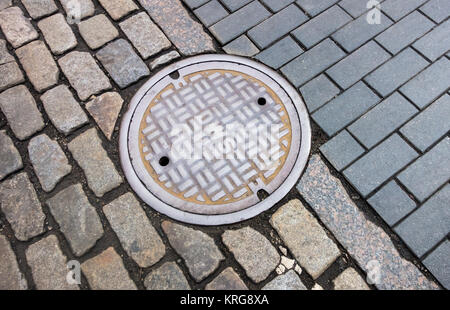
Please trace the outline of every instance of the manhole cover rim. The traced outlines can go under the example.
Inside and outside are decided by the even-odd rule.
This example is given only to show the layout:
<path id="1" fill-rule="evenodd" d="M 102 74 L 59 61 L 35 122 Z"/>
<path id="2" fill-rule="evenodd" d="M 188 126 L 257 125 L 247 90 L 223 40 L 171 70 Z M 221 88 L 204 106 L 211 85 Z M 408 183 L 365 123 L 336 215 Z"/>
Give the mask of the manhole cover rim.
<path id="1" fill-rule="evenodd" d="M 295 186 L 305 167 L 309 156 L 311 145 L 311 133 L 309 117 L 306 107 L 296 89 L 278 73 L 262 64 L 243 57 L 217 54 L 206 54 L 185 59 L 166 67 L 158 72 L 145 83 L 133 97 L 121 122 L 119 142 L 119 149 L 121 164 L 127 180 L 135 192 L 148 206 L 169 217 L 186 223 L 210 226 L 236 223 L 253 217 L 271 208 L 278 202 Z M 173 207 L 154 195 L 150 191 L 139 178 L 134 169 L 129 152 L 129 132 L 135 110 L 152 86 L 169 74 L 181 68 L 198 63 L 213 62 L 221 61 L 241 64 L 253 68 L 265 74 L 277 83 L 289 96 L 296 111 L 300 124 L 301 142 L 298 155 L 292 168 L 284 182 L 271 194 L 265 199 L 245 209 L 235 212 L 217 215 L 211 215 L 192 213 Z"/>

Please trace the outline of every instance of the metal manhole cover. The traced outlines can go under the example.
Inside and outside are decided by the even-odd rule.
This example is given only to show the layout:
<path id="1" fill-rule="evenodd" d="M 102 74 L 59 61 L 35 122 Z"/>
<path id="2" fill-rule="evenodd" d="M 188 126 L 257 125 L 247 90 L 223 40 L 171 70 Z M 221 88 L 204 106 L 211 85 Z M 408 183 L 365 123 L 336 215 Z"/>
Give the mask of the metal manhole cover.
<path id="1" fill-rule="evenodd" d="M 194 224 L 209 225 L 229 224 L 250 218 L 268 209 L 284 197 L 296 183 L 304 168 L 309 154 L 311 135 L 307 110 L 295 89 L 277 73 L 263 65 L 241 57 L 222 55 L 202 55 L 177 62 L 156 74 L 135 95 L 121 125 L 120 140 L 120 156 L 126 177 L 133 189 L 149 206 L 177 220 Z"/>

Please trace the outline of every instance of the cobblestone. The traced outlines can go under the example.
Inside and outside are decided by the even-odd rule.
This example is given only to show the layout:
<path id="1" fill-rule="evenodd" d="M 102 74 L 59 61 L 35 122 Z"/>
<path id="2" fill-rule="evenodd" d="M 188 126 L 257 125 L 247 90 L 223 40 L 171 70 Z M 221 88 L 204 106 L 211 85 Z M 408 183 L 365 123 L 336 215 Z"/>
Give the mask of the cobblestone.
<path id="1" fill-rule="evenodd" d="M 8 88 L 16 85 L 25 81 L 23 74 L 19 67 L 15 61 L 14 61 L 6 63 L 0 65 L 0 91 L 4 90 Z"/>
<path id="2" fill-rule="evenodd" d="M 66 279 L 69 269 L 66 265 L 67 259 L 60 249 L 57 238 L 53 235 L 51 235 L 31 245 L 26 251 L 26 257 L 32 273 L 34 281 L 38 290 L 79 290 L 78 286 L 75 284 L 69 284 Z"/>
<path id="3" fill-rule="evenodd" d="M 249 40 L 247 36 L 243 35 L 235 39 L 223 47 L 224 51 L 228 54 L 230 54 L 249 57 L 253 56 L 259 52 L 258 48 L 254 45 L 252 41 Z"/>
<path id="4" fill-rule="evenodd" d="M 337 170 L 341 170 L 365 152 L 364 148 L 345 130 L 343 130 L 337 135 L 319 148 L 321 152 L 327 159 Z"/>
<path id="5" fill-rule="evenodd" d="M 180 57 L 180 54 L 176 51 L 171 51 L 167 53 L 158 57 L 158 58 L 151 62 L 150 66 L 151 70 L 154 70 L 156 68 L 169 62 Z"/>
<path id="6" fill-rule="evenodd" d="M 28 145 L 28 152 L 34 169 L 44 191 L 48 192 L 52 191 L 60 180 L 71 172 L 72 168 L 69 164 L 65 155 L 58 143 L 52 140 L 47 135 L 43 134 L 33 138 Z"/>
<path id="7" fill-rule="evenodd" d="M 5 130 L 0 130 L 0 161 L 2 164 L 0 167 L 0 181 L 8 175 L 22 168 L 23 166 L 22 160 L 20 155 L 11 139 L 7 134 Z"/>
<path id="8" fill-rule="evenodd" d="M 136 286 L 130 278 L 128 273 L 124 266 L 121 258 L 112 247 L 110 247 L 98 255 L 84 262 L 81 266 L 82 270 L 88 281 L 91 289 L 96 290 L 137 290 Z"/>
<path id="9" fill-rule="evenodd" d="M 21 0 L 26 9 L 29 14 L 33 19 L 37 19 L 41 17 L 49 15 L 53 13 L 58 9 L 54 1 L 55 0 Z"/>
<path id="10" fill-rule="evenodd" d="M 5 115 L 8 121 L 8 123 L 14 134 L 18 139 L 23 140 L 29 137 L 38 131 L 40 131 L 45 125 L 41 114 L 37 108 L 36 103 L 34 99 L 26 87 L 21 85 L 9 89 L 0 94 L 0 108 Z"/>
<path id="11" fill-rule="evenodd" d="M 69 25 L 67 23 L 63 15 L 59 13 L 51 16 L 42 20 L 37 24 L 51 50 L 54 54 L 59 55 L 64 53 L 72 49 L 77 46 L 77 41 L 75 36 Z"/>
<path id="12" fill-rule="evenodd" d="M 9 179 L 3 181 L 0 185 L 0 205 L 1 209 L 12 228 L 17 239 L 21 241 L 26 241 L 43 233 L 44 229 L 45 214 L 42 211 L 41 206 L 34 188 L 25 172 L 22 172 Z"/>
<path id="13" fill-rule="evenodd" d="M 131 17 L 120 24 L 120 27 L 144 59 L 148 58 L 171 46 L 170 42 L 161 30 L 154 24 L 146 13 L 142 12 Z"/>
<path id="14" fill-rule="evenodd" d="M 360 16 L 363 13 L 368 11 L 367 5 L 367 1 L 355 0 L 343 0 L 339 2 L 339 6 L 340 6 L 353 17 L 356 18 Z M 383 2 L 383 0 L 381 1 L 377 1 L 379 2 Z"/>
<path id="15" fill-rule="evenodd" d="M 144 211 L 140 206 L 138 202 L 131 193 L 127 193 L 105 206 L 103 210 L 114 231 L 117 235 L 123 247 L 129 256 L 135 260 L 140 267 L 145 268 L 153 265 L 159 261 L 165 254 L 165 247 L 161 239 L 156 231 L 149 221 Z"/>
<path id="16" fill-rule="evenodd" d="M 206 27 L 208 27 L 212 25 L 222 19 L 228 15 L 228 13 L 224 7 L 216 0 L 212 0 L 194 11 L 195 14 Z"/>
<path id="17" fill-rule="evenodd" d="M 75 21 L 83 19 L 90 16 L 94 15 L 95 9 L 93 2 L 90 0 L 59 0 L 61 3 L 63 7 L 66 12 L 67 16 Z"/>
<path id="18" fill-rule="evenodd" d="M 196 281 L 200 282 L 218 268 L 219 264 L 224 258 L 223 254 L 220 251 L 215 244 L 213 239 L 199 230 L 195 230 L 191 228 L 166 221 L 161 224 L 164 232 L 167 236 L 171 245 L 175 250 L 184 260 L 188 268 L 190 273 Z"/>
<path id="19" fill-rule="evenodd" d="M 262 288 L 264 290 L 280 290 L 284 291 L 289 290 L 307 290 L 307 289 L 301 281 L 299 277 L 295 271 L 291 270 L 286 273 L 286 274 L 278 276 L 271 281 Z"/>
<path id="20" fill-rule="evenodd" d="M 0 261 L 2 262 L 0 265 L 0 290 L 23 290 L 27 289 L 27 284 L 25 279 L 17 264 L 16 257 L 8 241 L 4 235 L 0 235 Z"/>
<path id="21" fill-rule="evenodd" d="M 447 35 L 450 31 L 450 20 L 447 21 L 435 28 L 430 32 L 426 35 L 414 43 L 413 47 L 420 51 L 423 55 L 432 61 L 434 61 L 441 56 L 448 52 L 450 48 L 450 36 Z"/>
<path id="22" fill-rule="evenodd" d="M 103 229 L 99 217 L 94 208 L 89 202 L 80 184 L 75 184 L 59 192 L 46 202 L 49 207 L 52 214 L 69 243 L 75 255 L 80 256 L 86 253 L 103 235 Z"/>
<path id="23" fill-rule="evenodd" d="M 102 72 L 93 58 L 89 53 L 74 51 L 63 57 L 58 60 L 59 65 L 69 81 L 72 87 L 76 90 L 78 95 L 81 100 L 86 100 L 92 95 L 97 94 L 102 91 L 111 88 L 111 85 L 108 79 L 103 72 Z"/>
<path id="24" fill-rule="evenodd" d="M 287 36 L 255 56 L 256 59 L 273 68 L 278 69 L 282 66 L 296 57 L 303 53 L 303 49 L 289 36 Z"/>
<path id="25" fill-rule="evenodd" d="M 132 1 L 134 0 L 99 0 L 100 3 L 114 20 L 118 20 L 121 18 L 138 9 L 137 5 Z"/>
<path id="26" fill-rule="evenodd" d="M 333 281 L 335 290 L 369 290 L 369 288 L 366 283 L 362 278 L 356 271 L 356 270 L 350 267 L 345 270 Z"/>
<path id="27" fill-rule="evenodd" d="M 247 274 L 254 282 L 258 283 L 266 279 L 269 275 L 278 265 L 280 261 L 280 256 L 270 242 L 262 235 L 260 233 L 249 227 L 245 227 L 237 230 L 228 230 L 223 233 L 222 240 L 227 247 L 233 254 L 238 263 L 243 267 Z"/>
<path id="28" fill-rule="evenodd" d="M 123 99 L 118 93 L 114 92 L 109 92 L 101 95 L 102 96 L 97 97 L 86 104 L 86 108 L 91 115 L 97 123 L 100 128 L 106 137 L 110 140 L 114 131 L 116 122 L 121 109 L 123 104 Z"/>
<path id="29" fill-rule="evenodd" d="M 83 21 L 78 25 L 79 31 L 81 35 L 91 49 L 95 49 L 99 48 L 109 42 L 113 40 L 119 36 L 119 32 L 115 27 L 108 19 L 104 14 L 100 14 Z"/>
<path id="30" fill-rule="evenodd" d="M 424 4 L 420 9 L 421 13 L 422 12 L 430 18 L 437 23 L 439 23 L 443 21 L 449 16 L 450 16 L 450 2 L 449 2 L 445 0 L 432 0 Z"/>
<path id="31" fill-rule="evenodd" d="M 206 285 L 205 289 L 208 290 L 249 290 L 245 284 L 241 279 L 237 273 L 230 266 L 223 271 L 212 281 Z"/>
<path id="32" fill-rule="evenodd" d="M 4 40 L 0 40 L 0 65 L 15 61 L 14 57 L 8 52 L 6 45 L 6 41 Z"/>
<path id="33" fill-rule="evenodd" d="M 436 249 L 424 260 L 424 264 L 435 276 L 446 289 L 450 289 L 450 263 L 448 259 L 450 256 L 450 241 L 446 240 Z"/>
<path id="34" fill-rule="evenodd" d="M 89 188 L 92 190 L 97 197 L 101 197 L 106 193 L 119 186 L 123 182 L 122 178 L 119 174 L 103 148 L 101 142 L 95 129 L 89 129 L 69 143 L 68 147 L 74 158 L 83 170 L 86 176 Z"/>
<path id="35" fill-rule="evenodd" d="M 340 255 L 340 251 L 334 243 L 326 234 L 326 233 L 317 221 L 306 209 L 299 200 L 292 200 L 279 209 L 271 218 L 270 223 L 276 230 L 284 242 L 286 244 L 302 267 L 304 267 L 314 279 L 318 278 Z"/>
<path id="36" fill-rule="evenodd" d="M 15 48 L 22 46 L 22 45 L 35 39 L 39 36 L 37 32 L 31 24 L 28 19 L 25 18 L 21 9 L 17 7 L 11 7 L 0 11 L 0 27 L 9 43 Z"/>
<path id="37" fill-rule="evenodd" d="M 149 290 L 189 290 L 191 289 L 182 271 L 175 262 L 167 262 L 157 269 L 150 272 L 146 277 L 144 283 L 145 287 Z"/>
<path id="38" fill-rule="evenodd" d="M 0 0 L 0 10 L 2 10 L 6 8 L 11 6 L 12 4 L 12 0 Z"/>

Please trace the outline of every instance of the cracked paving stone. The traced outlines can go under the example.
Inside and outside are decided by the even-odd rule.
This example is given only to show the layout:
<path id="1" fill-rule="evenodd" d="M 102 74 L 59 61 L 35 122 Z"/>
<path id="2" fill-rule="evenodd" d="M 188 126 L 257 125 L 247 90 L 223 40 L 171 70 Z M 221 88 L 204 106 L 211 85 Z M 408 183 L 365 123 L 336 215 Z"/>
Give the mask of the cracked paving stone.
<path id="1" fill-rule="evenodd" d="M 36 103 L 33 97 L 24 85 L 20 85 L 9 89 L 0 94 L 0 107 L 7 119 L 8 123 L 14 134 L 18 139 L 23 140 L 44 128 L 45 125 L 41 114 L 36 105 Z"/>
<path id="2" fill-rule="evenodd" d="M 59 70 L 54 59 L 50 52 L 42 41 L 34 41 L 16 50 L 16 53 L 27 75 L 35 89 L 40 92 L 52 86 L 57 84 L 59 77 Z"/>
<path id="3" fill-rule="evenodd" d="M 25 81 L 23 74 L 19 67 L 15 61 L 11 62 L 9 62 L 4 64 L 0 64 L 0 91 L 16 85 L 20 83 Z"/>
<path id="4" fill-rule="evenodd" d="M 14 176 L 14 177 L 4 181 L 0 185 L 0 207 L 11 226 L 17 239 L 21 241 L 26 241 L 44 232 L 44 227 L 45 215 L 43 212 L 35 190 L 26 173 L 23 172 Z"/>
<path id="5" fill-rule="evenodd" d="M 81 100 L 86 100 L 91 96 L 99 93 L 104 90 L 110 89 L 111 87 L 109 80 L 99 67 L 94 59 L 89 53 L 74 51 L 59 59 L 58 62 L 62 70 L 68 79 L 71 85 L 76 91 Z"/>
<path id="6" fill-rule="evenodd" d="M 212 281 L 206 285 L 205 289 L 208 290 L 249 290 L 245 284 L 241 279 L 238 274 L 234 271 L 232 267 L 228 267 L 223 271 Z"/>
<path id="7" fill-rule="evenodd" d="M 28 151 L 31 162 L 44 191 L 48 192 L 52 191 L 62 178 L 70 173 L 72 169 L 71 165 L 68 162 L 67 158 L 59 145 L 56 141 L 50 139 L 46 134 L 42 134 L 33 138 L 28 145 Z"/>
<path id="8" fill-rule="evenodd" d="M 114 131 L 116 122 L 122 107 L 123 101 L 122 97 L 118 93 L 114 92 L 109 92 L 97 97 L 86 104 L 86 108 L 91 115 L 97 123 L 100 128 L 106 137 L 110 140 Z"/>
<path id="9" fill-rule="evenodd" d="M 0 40 L 0 64 L 3 64 L 15 61 L 14 57 L 10 54 L 7 48 L 5 40 Z"/>
<path id="10" fill-rule="evenodd" d="M 139 0 L 139 3 L 146 9 L 150 16 L 160 27 L 182 54 L 187 56 L 215 50 L 212 38 L 203 30 L 203 26 L 192 19 L 180 1 L 176 0 L 155 0 L 151 1 L 145 0 Z M 170 12 L 171 18 L 167 18 L 167 12 Z"/>
<path id="11" fill-rule="evenodd" d="M 90 0 L 59 0 L 61 3 L 69 19 L 73 20 L 75 22 L 78 20 L 80 20 L 93 15 L 95 11 L 94 3 Z"/>
<path id="12" fill-rule="evenodd" d="M 101 197 L 106 193 L 119 186 L 123 181 L 103 147 L 100 139 L 95 129 L 89 129 L 69 143 L 68 147 L 74 158 L 83 170 L 86 176 L 89 188 L 92 190 L 97 197 Z"/>
<path id="13" fill-rule="evenodd" d="M 28 264 L 31 268 L 32 276 L 38 290 L 77 290 L 80 288 L 75 284 L 69 284 L 66 279 L 69 269 L 66 264 L 67 263 L 67 259 L 60 249 L 56 236 L 51 235 L 29 246 L 26 252 L 26 256 Z"/>
<path id="14" fill-rule="evenodd" d="M 51 50 L 54 54 L 58 55 L 62 54 L 71 49 L 77 46 L 77 41 L 75 36 L 69 25 L 67 24 L 66 20 L 62 14 L 59 13 L 42 20 L 38 23 L 38 27 L 43 34 L 45 40 L 48 44 Z"/>
<path id="15" fill-rule="evenodd" d="M 270 222 L 302 267 L 306 269 L 313 279 L 317 278 L 340 256 L 340 252 L 336 245 L 327 235 L 325 231 L 314 217 L 302 204 L 299 200 L 291 200 L 280 208 L 272 217 Z"/>
<path id="16" fill-rule="evenodd" d="M 103 209 L 104 213 L 126 252 L 140 267 L 145 268 L 153 265 L 159 261 L 165 254 L 165 247 L 163 242 L 136 199 L 131 193 L 127 193 L 107 205 Z"/>
<path id="17" fill-rule="evenodd" d="M 285 274 L 278 276 L 268 283 L 261 289 L 263 290 L 307 290 L 307 288 L 306 288 L 297 274 L 294 270 L 290 270 Z"/>
<path id="18" fill-rule="evenodd" d="M 380 289 L 438 289 L 437 285 L 425 277 L 416 266 L 401 257 L 387 234 L 379 227 L 367 220 L 363 212 L 359 210 L 351 199 L 340 181 L 332 175 L 328 168 L 318 155 L 313 155 L 303 176 L 297 186 L 299 192 L 316 213 L 327 228 L 332 232 L 335 237 L 356 261 L 366 273 L 370 271 L 371 261 L 377 260 L 381 267 L 381 279 L 376 286 Z"/>
<path id="19" fill-rule="evenodd" d="M 0 170 L 0 180 L 1 180 L 8 175 L 22 168 L 23 166 L 22 160 L 20 154 L 16 148 L 11 138 L 7 134 L 5 130 L 0 130 L 0 163 L 1 161 Z"/>
<path id="20" fill-rule="evenodd" d="M 110 247 L 98 255 L 88 260 L 81 264 L 81 268 L 87 279 L 90 285 L 91 289 L 96 290 L 136 290 L 137 288 L 134 282 L 130 278 L 121 258 L 112 247 Z"/>
<path id="21" fill-rule="evenodd" d="M 75 184 L 61 191 L 47 201 L 49 207 L 52 214 L 69 243 L 73 251 L 76 256 L 81 256 L 94 246 L 98 239 L 103 236 L 103 229 L 97 213 L 95 209 L 89 202 L 80 184 Z"/>
<path id="22" fill-rule="evenodd" d="M 176 51 L 171 51 L 159 57 L 158 58 L 151 62 L 150 66 L 151 70 L 154 70 L 156 68 L 169 62 L 182 56 Z"/>
<path id="23" fill-rule="evenodd" d="M 15 48 L 22 46 L 22 45 L 35 39 L 39 36 L 37 32 L 27 18 L 23 14 L 22 10 L 17 7 L 11 7 L 0 11 L 0 27 L 9 43 Z"/>
<path id="24" fill-rule="evenodd" d="M 336 290 L 369 290 L 368 286 L 361 276 L 358 274 L 356 270 L 350 267 L 343 271 L 337 278 L 333 280 L 334 288 Z"/>
<path id="25" fill-rule="evenodd" d="M 17 262 L 16 257 L 8 241 L 5 236 L 1 235 L 0 236 L 0 290 L 23 290 L 27 289 L 27 284 L 24 276 L 20 270 Z"/>
<path id="26" fill-rule="evenodd" d="M 196 281 L 200 282 L 218 268 L 219 264 L 225 258 L 222 254 L 211 237 L 201 231 L 192 229 L 185 226 L 176 224 L 165 220 L 162 224 L 162 228 L 167 236 L 171 245 L 179 255 L 183 258 L 190 273 Z"/>
<path id="27" fill-rule="evenodd" d="M 85 124 L 89 121 L 87 116 L 79 104 L 74 98 L 68 87 L 65 85 L 60 85 L 42 94 L 41 99 L 45 110 L 49 118 L 58 131 L 66 135 Z"/>
<path id="28" fill-rule="evenodd" d="M 55 0 L 21 0 L 27 11 L 32 18 L 35 19 L 52 14 L 53 13 L 58 10 L 58 9 L 54 1 Z"/>
<path id="29" fill-rule="evenodd" d="M 119 36 L 119 32 L 115 27 L 104 14 L 100 14 L 93 17 L 78 24 L 79 31 L 82 37 L 86 42 L 91 49 L 96 49 L 102 46 L 111 41 Z"/>
<path id="30" fill-rule="evenodd" d="M 164 34 L 151 20 L 145 12 L 140 13 L 135 15 L 120 23 L 120 27 L 125 34 L 144 59 L 148 58 L 171 46 L 171 43 Z"/>
<path id="31" fill-rule="evenodd" d="M 188 283 L 182 271 L 175 262 L 167 262 L 157 269 L 150 272 L 146 277 L 144 283 L 145 287 L 149 290 L 192 290 Z"/>
<path id="32" fill-rule="evenodd" d="M 237 230 L 228 230 L 223 233 L 222 238 L 223 242 L 232 253 L 237 261 L 244 269 L 249 277 L 257 284 L 267 278 L 270 273 L 280 264 L 280 256 L 272 244 L 260 233 L 249 227 L 245 227 Z"/>
<path id="33" fill-rule="evenodd" d="M 150 72 L 146 64 L 142 60 L 134 51 L 131 45 L 123 39 L 119 39 L 109 44 L 100 50 L 96 55 L 102 64 L 120 88 L 125 88 L 145 76 L 149 76 Z M 122 65 L 126 63 L 126 66 Z"/>
<path id="34" fill-rule="evenodd" d="M 100 3 L 103 7 L 114 20 L 117 20 L 121 18 L 138 9 L 137 5 L 131 0 L 99 0 Z"/>

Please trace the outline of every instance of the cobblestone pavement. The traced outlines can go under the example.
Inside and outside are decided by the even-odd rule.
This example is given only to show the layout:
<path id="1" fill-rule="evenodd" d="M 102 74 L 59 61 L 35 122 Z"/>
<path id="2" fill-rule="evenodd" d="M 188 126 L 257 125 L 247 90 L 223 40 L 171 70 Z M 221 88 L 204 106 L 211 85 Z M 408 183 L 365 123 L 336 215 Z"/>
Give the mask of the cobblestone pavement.
<path id="1" fill-rule="evenodd" d="M 446 0 L 387 0 L 381 3 L 381 24 L 367 24 L 366 0 L 210 0 L 0 0 L 0 289 L 424 289 L 449 288 L 450 161 L 450 60 L 450 2 Z M 118 152 L 118 124 L 133 95 L 146 79 L 166 64 L 186 56 L 212 52 L 236 54 L 252 57 L 280 71 L 300 90 L 311 113 L 313 122 L 313 155 L 298 185 L 274 208 L 246 222 L 220 227 L 200 227 L 178 223 L 152 210 L 134 195 L 121 170 Z M 80 263 L 81 284 L 66 282 L 68 261 Z M 81 9 L 81 22 L 75 21 L 69 16 L 74 5 Z"/>

